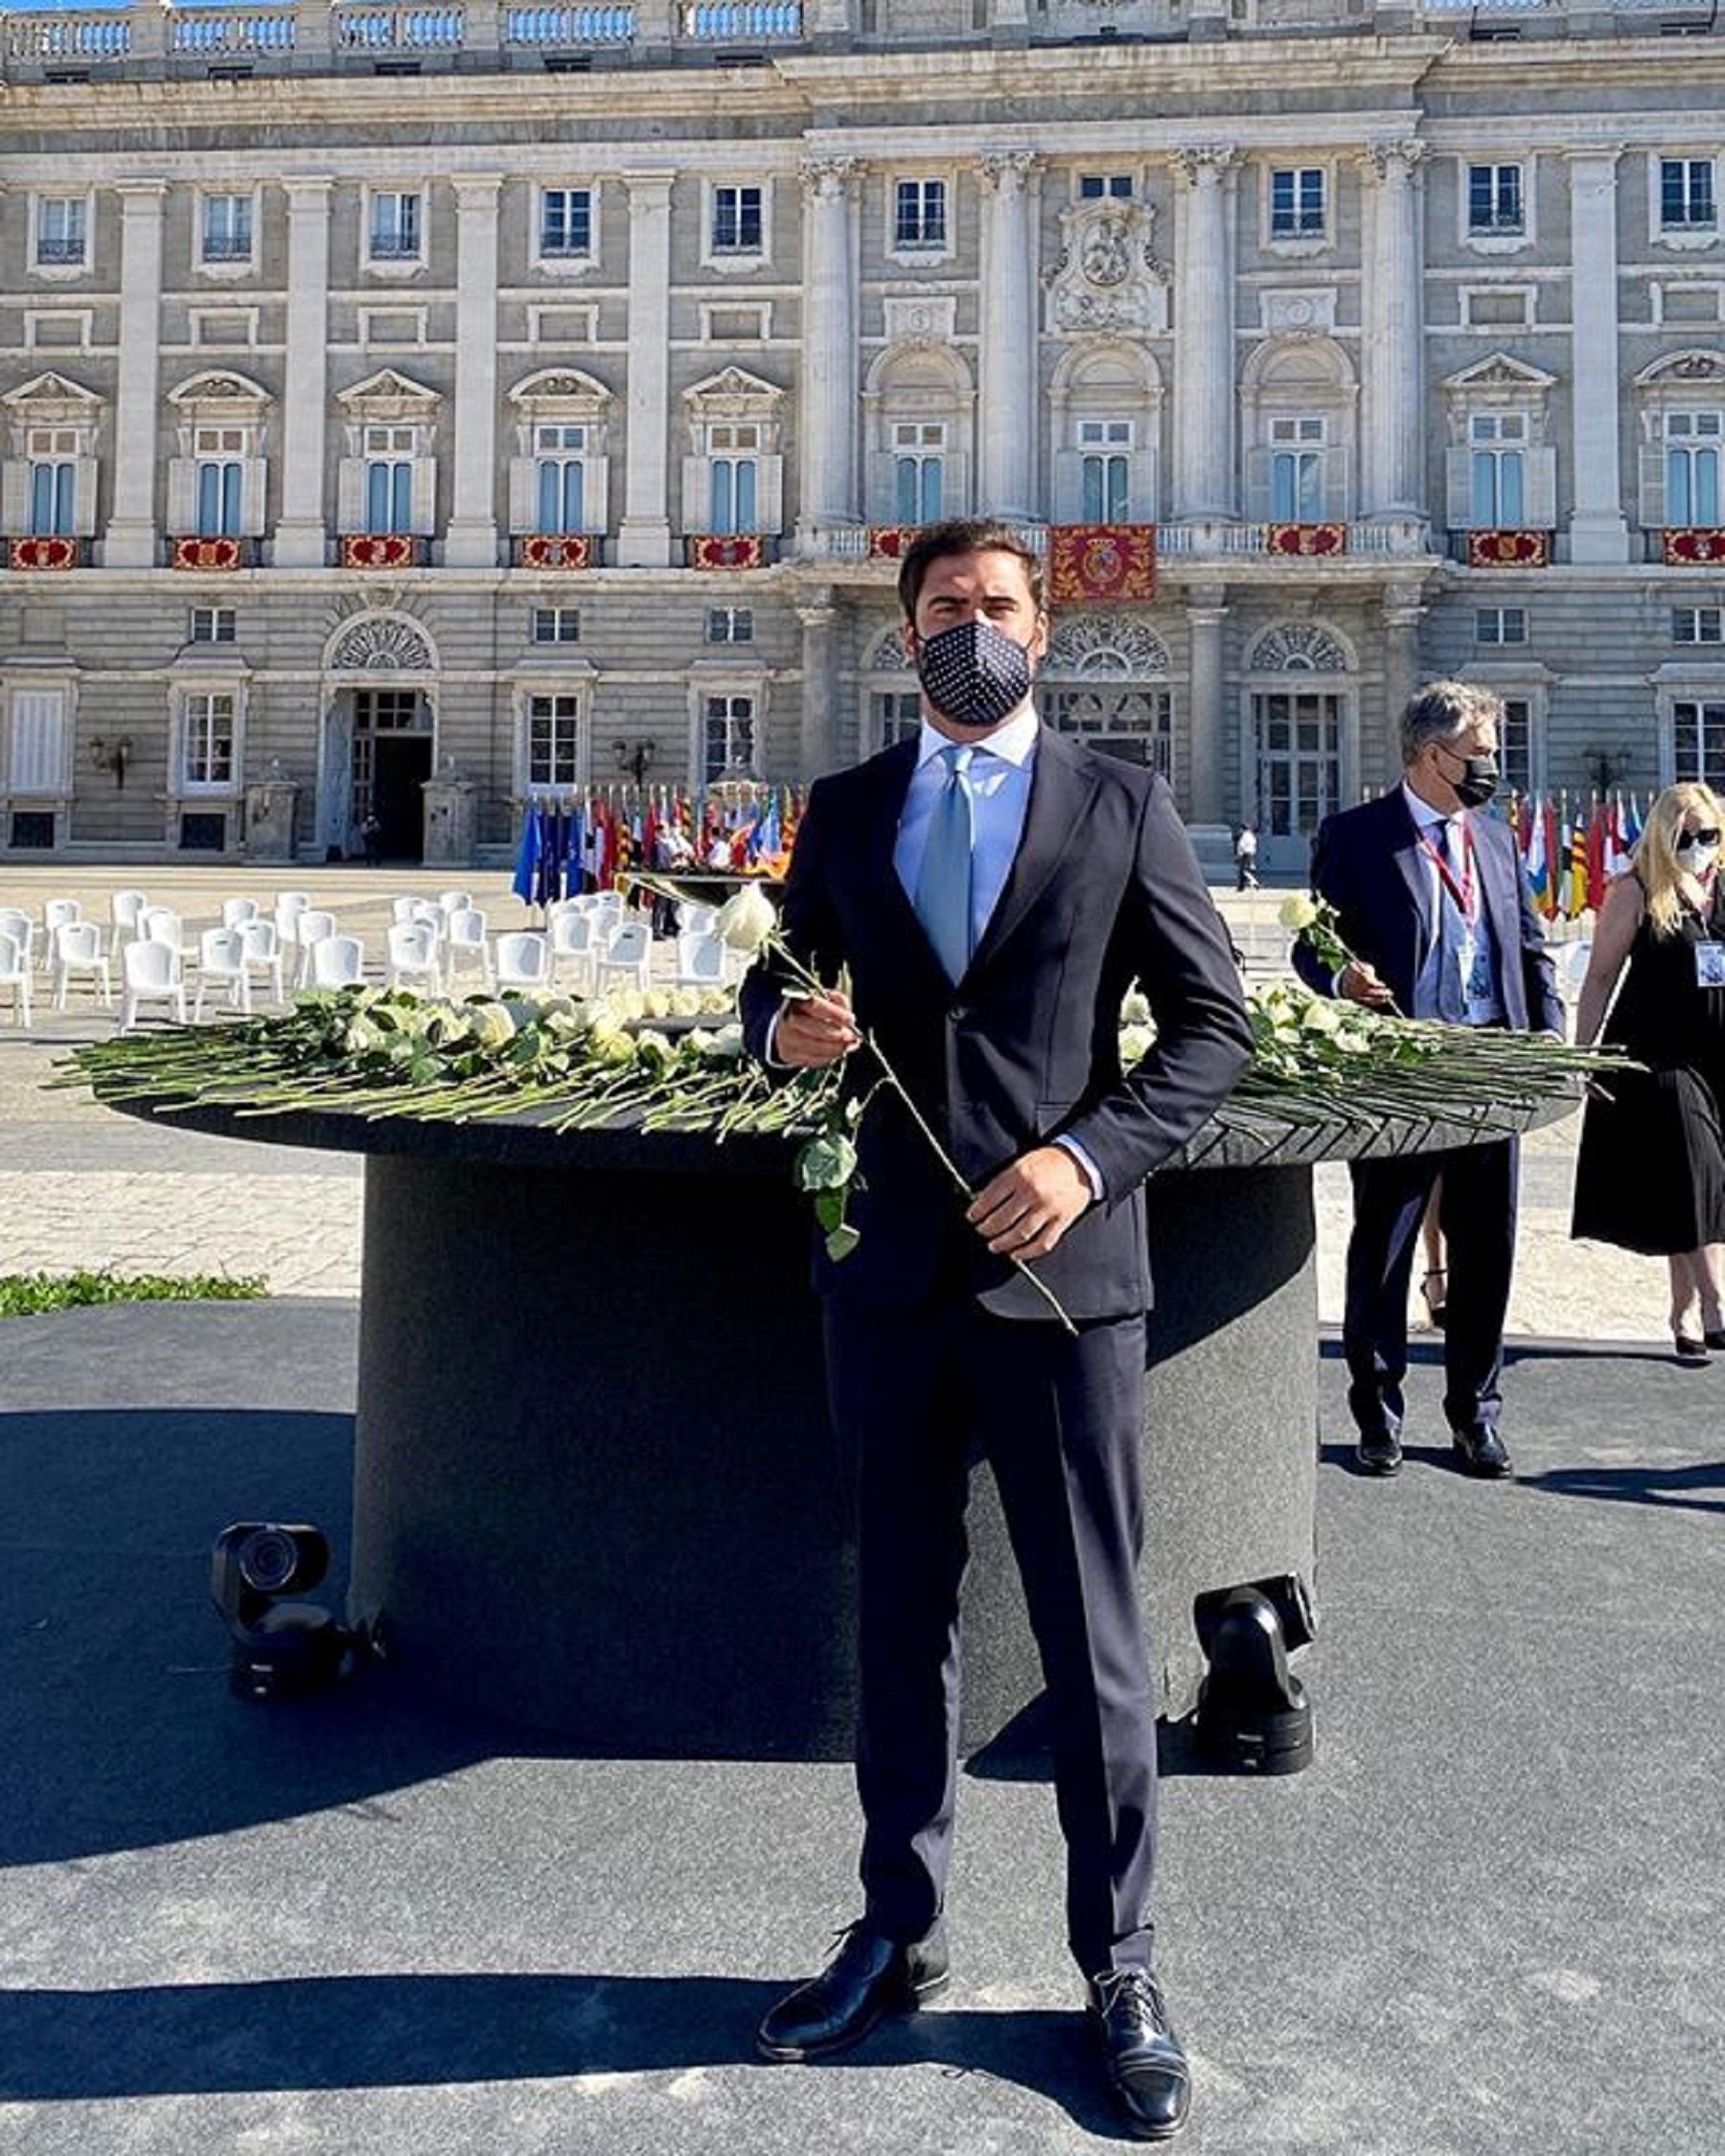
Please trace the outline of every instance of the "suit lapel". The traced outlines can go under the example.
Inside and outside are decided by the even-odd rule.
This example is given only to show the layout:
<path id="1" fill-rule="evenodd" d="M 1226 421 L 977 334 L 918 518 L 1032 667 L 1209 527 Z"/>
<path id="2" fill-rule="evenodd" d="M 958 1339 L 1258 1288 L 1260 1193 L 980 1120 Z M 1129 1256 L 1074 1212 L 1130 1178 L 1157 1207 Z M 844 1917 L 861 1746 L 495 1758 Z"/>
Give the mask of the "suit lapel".
<path id="1" fill-rule="evenodd" d="M 1064 738 L 1046 725 L 1039 729 L 1030 793 L 1023 833 L 1008 877 L 973 957 L 972 970 L 990 962 L 1038 900 L 1083 823 L 1097 782 Z"/>
<path id="2" fill-rule="evenodd" d="M 883 932 L 907 952 L 912 963 L 919 963 L 946 994 L 952 987 L 897 872 L 894 858 L 900 822 L 917 762 L 917 739 L 895 744 L 866 768 L 871 790 L 858 820 L 862 885 L 867 892 L 880 894 L 877 919 Z"/>
<path id="3" fill-rule="evenodd" d="M 1419 827 L 1398 786 L 1392 797 L 1394 819 L 1393 858 L 1409 895 L 1415 926 L 1412 977 L 1417 979 L 1437 932 L 1434 886 L 1436 881 L 1419 837 Z"/>

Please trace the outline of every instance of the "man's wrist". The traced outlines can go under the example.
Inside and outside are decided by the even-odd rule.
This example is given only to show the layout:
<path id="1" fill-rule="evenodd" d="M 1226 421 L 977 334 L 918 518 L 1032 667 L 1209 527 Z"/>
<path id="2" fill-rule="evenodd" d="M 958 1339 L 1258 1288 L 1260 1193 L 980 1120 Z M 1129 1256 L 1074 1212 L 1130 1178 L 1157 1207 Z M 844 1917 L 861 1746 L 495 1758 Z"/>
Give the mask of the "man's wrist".
<path id="1" fill-rule="evenodd" d="M 1097 1204 L 1105 1203 L 1106 1187 L 1099 1169 L 1088 1151 L 1079 1140 L 1069 1135 L 1060 1135 L 1052 1140 L 1053 1144 L 1065 1151 L 1072 1158 L 1082 1173 L 1089 1187 L 1092 1201 Z"/>

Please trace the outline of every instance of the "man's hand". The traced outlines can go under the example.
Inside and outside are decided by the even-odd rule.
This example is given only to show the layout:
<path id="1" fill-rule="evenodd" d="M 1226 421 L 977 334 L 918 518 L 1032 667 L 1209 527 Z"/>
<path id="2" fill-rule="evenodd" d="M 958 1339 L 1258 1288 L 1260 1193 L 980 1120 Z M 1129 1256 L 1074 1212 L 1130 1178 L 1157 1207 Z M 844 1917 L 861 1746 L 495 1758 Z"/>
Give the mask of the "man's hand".
<path id="1" fill-rule="evenodd" d="M 1370 966 L 1359 960 L 1353 960 L 1344 970 L 1337 982 L 1338 993 L 1344 998 L 1378 1009 L 1391 1008 L 1393 1004 L 1392 992 L 1379 977 Z"/>
<path id="2" fill-rule="evenodd" d="M 789 1067 L 801 1068 L 819 1067 L 838 1061 L 861 1044 L 862 1036 L 857 1027 L 848 996 L 836 988 L 817 994 L 787 994 L 780 1010 L 770 1047 L 773 1059 Z"/>
<path id="3" fill-rule="evenodd" d="M 1092 1200 L 1092 1188 L 1079 1162 L 1066 1147 L 1051 1145 L 1035 1148 L 999 1173 L 978 1194 L 965 1214 L 993 1252 L 1024 1263 L 1049 1253 Z"/>

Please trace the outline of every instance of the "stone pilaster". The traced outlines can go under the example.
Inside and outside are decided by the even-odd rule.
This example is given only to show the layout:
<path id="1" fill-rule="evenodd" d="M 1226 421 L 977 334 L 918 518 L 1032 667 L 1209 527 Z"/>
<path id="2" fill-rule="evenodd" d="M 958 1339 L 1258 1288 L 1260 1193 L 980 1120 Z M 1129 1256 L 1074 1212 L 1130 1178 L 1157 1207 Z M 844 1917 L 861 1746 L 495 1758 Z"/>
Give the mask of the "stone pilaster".
<path id="1" fill-rule="evenodd" d="M 1628 532 L 1623 515 L 1620 427 L 1621 362 L 1619 326 L 1617 148 L 1569 153 L 1572 242 L 1571 281 L 1573 333 L 1573 438 L 1571 465 L 1576 501 L 1570 530 L 1570 559 L 1574 563 L 1622 563 L 1628 559 Z"/>
<path id="2" fill-rule="evenodd" d="M 804 200 L 804 284 L 799 457 L 800 497 L 796 527 L 799 547 L 806 548 L 818 531 L 860 521 L 857 489 L 857 205 L 862 164 L 849 158 L 811 158 L 800 168 Z"/>
<path id="3" fill-rule="evenodd" d="M 1404 138 L 1372 143 L 1360 161 L 1369 206 L 1365 258 L 1369 269 L 1363 291 L 1363 438 L 1361 509 L 1366 517 L 1406 517 L 1425 515 L 1423 314 L 1418 166 L 1425 152 L 1417 139 Z"/>
<path id="4" fill-rule="evenodd" d="M 989 152 L 977 161 L 983 197 L 978 486 L 977 511 L 1022 521 L 1035 516 L 1036 396 L 1035 241 L 1031 206 L 1039 160 L 1027 152 Z"/>
<path id="5" fill-rule="evenodd" d="M 669 172 L 635 172 L 623 174 L 629 195 L 630 241 L 629 340 L 625 507 L 618 541 L 618 565 L 658 567 L 670 565 L 669 467 L 670 203 L 674 175 Z"/>
<path id="6" fill-rule="evenodd" d="M 1188 730 L 1190 743 L 1188 797 L 1183 806 L 1189 822 L 1207 827 L 1224 824 L 1223 743 L 1226 735 L 1222 635 L 1228 608 L 1224 585 L 1195 585 L 1187 593 L 1186 613 L 1190 641 Z"/>
<path id="7" fill-rule="evenodd" d="M 275 532 L 273 558 L 276 566 L 324 566 L 327 557 L 324 495 L 328 394 L 327 387 L 330 180 L 294 178 L 285 182 L 288 221 L 288 281 L 281 470 L 281 514 Z"/>
<path id="8" fill-rule="evenodd" d="M 1402 712 L 1419 685 L 1418 625 L 1424 610 L 1417 586 L 1392 584 L 1383 596 L 1385 730 L 1380 784 L 1387 787 L 1396 782 L 1402 769 L 1400 727 Z M 1356 797 L 1366 775 L 1357 768 L 1357 753 L 1350 759 L 1348 743 L 1344 742 L 1342 776 L 1345 801 Z"/>
<path id="9" fill-rule="evenodd" d="M 804 783 L 838 766 L 837 719 L 834 669 L 836 613 L 830 591 L 795 608 L 802 631 L 802 697 L 798 750 L 798 771 Z"/>
<path id="10" fill-rule="evenodd" d="M 496 379 L 497 220 L 501 175 L 465 173 L 452 178 L 457 209 L 457 284 L 452 513 L 445 538 L 444 560 L 450 566 L 495 567 L 497 559 L 495 444 L 497 431 Z"/>
<path id="11" fill-rule="evenodd" d="M 119 342 L 114 426 L 114 489 L 112 513 L 106 529 L 104 561 L 109 567 L 146 567 L 157 564 L 158 538 L 155 498 L 160 366 L 163 215 L 168 183 L 158 180 L 132 180 L 118 184 L 122 218 Z"/>
<path id="12" fill-rule="evenodd" d="M 1232 147 L 1212 144 L 1177 151 L 1176 253 L 1173 516 L 1178 521 L 1235 515 L 1235 373 L 1232 328 L 1233 280 L 1229 211 L 1232 196 L 1229 174 L 1237 155 Z"/>

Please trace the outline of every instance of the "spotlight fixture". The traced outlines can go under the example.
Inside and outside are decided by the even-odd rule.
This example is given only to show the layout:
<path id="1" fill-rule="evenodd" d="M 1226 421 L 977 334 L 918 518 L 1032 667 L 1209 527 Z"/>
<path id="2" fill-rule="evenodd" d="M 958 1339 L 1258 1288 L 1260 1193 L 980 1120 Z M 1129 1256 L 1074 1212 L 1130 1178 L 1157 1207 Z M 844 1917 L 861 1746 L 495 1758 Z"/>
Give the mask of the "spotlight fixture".
<path id="1" fill-rule="evenodd" d="M 242 1522 L 227 1526 L 217 1539 L 212 1555 L 211 1594 L 232 1636 L 229 1686 L 240 1697 L 256 1700 L 298 1696 L 332 1686 L 351 1667 L 362 1641 L 322 1606 L 284 1598 L 315 1588 L 327 1574 L 331 1552 L 327 1537 L 314 1525 Z"/>
<path id="2" fill-rule="evenodd" d="M 130 735 L 123 735 L 110 743 L 103 737 L 95 737 L 90 744 L 92 763 L 95 768 L 112 772 L 117 787 L 123 790 L 133 748 Z"/>
<path id="3" fill-rule="evenodd" d="M 1316 1624 L 1305 1584 L 1297 1575 L 1289 1574 L 1202 1594 L 1194 1600 L 1194 1622 L 1209 1667 L 1200 1692 L 1195 1725 L 1199 1743 L 1217 1764 L 1227 1770 L 1274 1776 L 1294 1774 L 1310 1764 L 1314 1752 L 1312 1709 L 1303 1685 L 1289 1669 L 1288 1654 L 1311 1641 Z"/>

